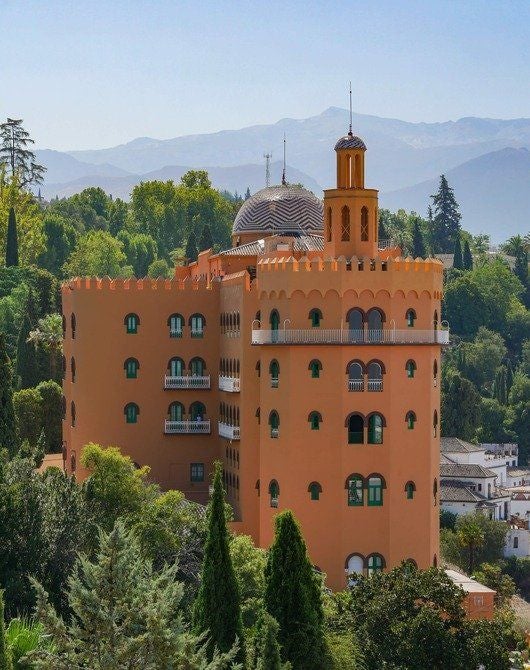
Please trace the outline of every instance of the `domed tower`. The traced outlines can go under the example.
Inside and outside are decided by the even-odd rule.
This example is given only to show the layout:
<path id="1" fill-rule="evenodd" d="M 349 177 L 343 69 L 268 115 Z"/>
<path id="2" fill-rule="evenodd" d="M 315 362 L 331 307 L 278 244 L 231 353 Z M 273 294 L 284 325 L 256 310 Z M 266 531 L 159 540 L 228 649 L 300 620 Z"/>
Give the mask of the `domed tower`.
<path id="1" fill-rule="evenodd" d="M 233 224 L 232 241 L 234 247 L 266 237 L 274 234 L 291 235 L 322 233 L 322 201 L 311 192 L 300 186 L 282 184 L 265 188 L 257 192 L 244 202 L 237 215 Z"/>
<path id="2" fill-rule="evenodd" d="M 362 139 L 354 135 L 351 131 L 335 143 L 337 171 L 336 178 L 336 188 L 324 190 L 324 250 L 326 255 L 333 257 L 343 256 L 348 257 L 354 256 L 375 258 L 378 248 L 378 191 L 374 189 L 366 189 L 364 185 L 365 156 L 366 146 Z"/>

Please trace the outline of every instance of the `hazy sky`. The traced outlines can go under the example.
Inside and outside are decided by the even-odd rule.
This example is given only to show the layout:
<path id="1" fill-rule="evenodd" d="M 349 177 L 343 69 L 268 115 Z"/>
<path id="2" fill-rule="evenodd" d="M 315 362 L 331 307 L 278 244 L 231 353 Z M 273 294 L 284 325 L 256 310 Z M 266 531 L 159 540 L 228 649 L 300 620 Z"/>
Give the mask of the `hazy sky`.
<path id="1" fill-rule="evenodd" d="M 164 138 L 272 122 L 284 117 L 302 118 L 319 113 L 329 106 L 347 106 L 347 80 L 353 79 L 355 111 L 413 121 L 439 121 L 473 115 L 508 118 L 530 115 L 530 0 L 381 0 L 343 1 L 235 0 L 0 0 L 1 49 L 0 82 L 0 117 L 21 117 L 41 148 L 69 149 L 111 146 L 141 136 Z"/>

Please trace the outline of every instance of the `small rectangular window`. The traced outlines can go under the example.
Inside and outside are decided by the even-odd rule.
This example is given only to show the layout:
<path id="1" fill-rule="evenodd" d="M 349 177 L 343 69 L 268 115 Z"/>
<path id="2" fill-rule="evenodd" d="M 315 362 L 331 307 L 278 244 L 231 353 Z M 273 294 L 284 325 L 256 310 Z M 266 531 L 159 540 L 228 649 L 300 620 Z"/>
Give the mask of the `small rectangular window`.
<path id="1" fill-rule="evenodd" d="M 204 482 L 204 463 L 190 463 L 190 480 L 193 482 Z"/>

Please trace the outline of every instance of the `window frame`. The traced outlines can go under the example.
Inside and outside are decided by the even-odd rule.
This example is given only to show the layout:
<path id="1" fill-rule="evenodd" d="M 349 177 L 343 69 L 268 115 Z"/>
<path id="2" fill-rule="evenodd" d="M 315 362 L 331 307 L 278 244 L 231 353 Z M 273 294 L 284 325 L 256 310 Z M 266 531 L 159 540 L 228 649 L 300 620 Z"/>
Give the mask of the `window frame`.
<path id="1" fill-rule="evenodd" d="M 382 477 L 378 475 L 370 475 L 367 479 L 367 506 L 376 507 L 383 506 L 383 499 L 384 481 Z M 379 480 L 379 483 L 377 484 L 370 483 L 372 479 L 373 480 Z"/>
<path id="2" fill-rule="evenodd" d="M 190 465 L 190 482 L 195 483 L 199 483 L 204 482 L 205 474 L 205 470 L 204 463 L 196 462 L 191 462 Z"/>
<path id="3" fill-rule="evenodd" d="M 129 357 L 131 358 L 126 359 L 124 363 L 124 367 L 126 374 L 126 379 L 138 379 L 138 371 L 140 367 L 138 360 L 133 357 Z M 131 364 L 134 368 L 134 370 L 131 369 Z"/>
<path id="4" fill-rule="evenodd" d="M 138 405 L 133 402 L 129 402 L 124 406 L 125 422 L 128 424 L 134 424 L 138 423 L 138 417 L 140 413 L 140 409 Z"/>
<path id="5" fill-rule="evenodd" d="M 124 324 L 126 327 L 126 334 L 138 334 L 138 327 L 140 324 L 140 320 L 139 316 L 135 313 L 128 313 L 124 319 Z"/>
<path id="6" fill-rule="evenodd" d="M 364 506 L 365 502 L 365 485 L 364 478 L 360 475 L 355 473 L 349 476 L 346 481 L 347 497 L 347 505 L 350 507 L 357 507 Z"/>

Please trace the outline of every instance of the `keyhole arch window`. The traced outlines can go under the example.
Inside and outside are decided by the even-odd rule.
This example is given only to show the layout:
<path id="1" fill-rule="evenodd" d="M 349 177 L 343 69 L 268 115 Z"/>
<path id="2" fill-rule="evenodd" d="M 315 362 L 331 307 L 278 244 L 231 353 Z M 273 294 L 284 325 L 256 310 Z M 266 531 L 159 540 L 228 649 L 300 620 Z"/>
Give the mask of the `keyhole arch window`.
<path id="1" fill-rule="evenodd" d="M 411 308 L 409 308 L 406 313 L 406 317 L 407 327 L 414 327 L 417 316 L 415 310 Z"/>
<path id="2" fill-rule="evenodd" d="M 272 410 L 269 414 L 269 418 L 270 434 L 271 438 L 276 439 L 279 437 L 279 432 L 280 418 L 278 413 L 276 410 Z"/>
<path id="3" fill-rule="evenodd" d="M 322 486 L 317 482 L 311 482 L 308 487 L 308 491 L 310 494 L 310 500 L 314 501 L 318 501 L 320 499 L 320 495 L 322 492 Z"/>
<path id="4" fill-rule="evenodd" d="M 320 327 L 322 318 L 322 314 L 321 310 L 317 308 L 313 308 L 309 313 L 309 317 L 308 317 L 311 323 L 311 327 L 316 328 Z"/>
<path id="5" fill-rule="evenodd" d="M 167 324 L 169 327 L 169 333 L 171 338 L 181 338 L 183 333 L 184 321 L 184 317 L 180 314 L 176 313 L 171 315 L 168 319 Z"/>
<path id="6" fill-rule="evenodd" d="M 276 359 L 274 359 L 270 362 L 269 369 L 270 376 L 271 382 L 271 388 L 278 388 L 279 384 L 280 365 Z"/>
<path id="7" fill-rule="evenodd" d="M 367 478 L 368 484 L 367 488 L 368 490 L 367 502 L 368 506 L 383 506 L 383 491 L 386 486 L 384 479 L 380 475 L 376 474 L 372 474 Z"/>
<path id="8" fill-rule="evenodd" d="M 313 359 L 309 364 L 308 368 L 311 372 L 311 377 L 314 378 L 319 378 L 320 376 L 320 372 L 322 369 L 322 365 L 320 361 L 316 359 Z"/>
<path id="9" fill-rule="evenodd" d="M 183 421 L 184 417 L 185 409 L 184 411 L 184 406 L 181 402 L 175 401 L 170 404 L 168 408 L 168 413 L 170 421 Z"/>
<path id="10" fill-rule="evenodd" d="M 204 316 L 200 313 L 196 313 L 189 317 L 189 323 L 191 330 L 191 338 L 202 338 L 204 335 L 204 328 L 206 325 L 206 321 Z"/>
<path id="11" fill-rule="evenodd" d="M 204 376 L 206 371 L 206 363 L 201 357 L 195 357 L 190 360 L 189 369 L 191 376 L 198 377 Z"/>
<path id="12" fill-rule="evenodd" d="M 313 410 L 315 411 L 310 412 L 309 416 L 308 417 L 308 421 L 310 425 L 310 429 L 313 430 L 319 430 L 320 426 L 321 421 L 322 423 L 322 418 L 321 414 L 317 411 Z"/>
<path id="13" fill-rule="evenodd" d="M 409 410 L 406 415 L 405 418 L 408 430 L 412 430 L 415 428 L 415 424 L 417 419 L 415 413 L 411 410 Z"/>
<path id="14" fill-rule="evenodd" d="M 133 423 L 137 423 L 138 418 L 140 411 L 138 405 L 135 403 L 129 403 L 124 406 L 124 411 L 126 423 L 132 424 Z"/>
<path id="15" fill-rule="evenodd" d="M 368 444 L 383 444 L 383 429 L 386 424 L 384 417 L 378 413 L 372 413 L 368 418 Z"/>
<path id="16" fill-rule="evenodd" d="M 385 566 L 385 562 L 383 557 L 379 554 L 371 554 L 367 560 L 367 571 L 368 577 L 372 577 L 374 574 L 382 572 Z"/>
<path id="17" fill-rule="evenodd" d="M 414 497 L 416 490 L 416 486 L 414 482 L 412 481 L 408 481 L 405 485 L 406 500 L 407 499 L 412 500 Z"/>
<path id="18" fill-rule="evenodd" d="M 270 499 L 270 506 L 277 509 L 279 502 L 280 488 L 276 479 L 272 479 L 269 484 L 268 491 Z"/>
<path id="19" fill-rule="evenodd" d="M 184 376 L 185 365 L 183 359 L 179 357 L 172 357 L 168 362 L 168 366 L 169 376 L 174 377 L 180 377 Z"/>
<path id="20" fill-rule="evenodd" d="M 407 362 L 405 367 L 408 379 L 409 378 L 414 378 L 417 367 L 415 361 L 411 359 L 410 358 Z"/>
<path id="21" fill-rule="evenodd" d="M 140 367 L 138 360 L 134 358 L 128 358 L 124 363 L 124 367 L 127 379 L 136 379 L 138 375 L 138 371 Z"/>

